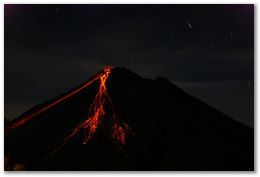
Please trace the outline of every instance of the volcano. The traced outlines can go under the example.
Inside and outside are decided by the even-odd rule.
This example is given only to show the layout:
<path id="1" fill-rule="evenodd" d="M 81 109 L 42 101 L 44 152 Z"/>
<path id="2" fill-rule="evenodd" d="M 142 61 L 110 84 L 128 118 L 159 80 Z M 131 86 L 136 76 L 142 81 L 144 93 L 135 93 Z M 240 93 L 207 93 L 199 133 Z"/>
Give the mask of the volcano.
<path id="1" fill-rule="evenodd" d="M 143 78 L 127 69 L 118 67 L 106 67 L 86 82 L 67 92 L 32 108 L 5 126 L 5 170 L 70 170 L 85 171 L 92 170 L 169 170 L 194 171 L 229 170 L 249 171 L 254 170 L 254 130 L 223 114 L 188 94 L 164 78 L 158 78 L 154 80 Z"/>

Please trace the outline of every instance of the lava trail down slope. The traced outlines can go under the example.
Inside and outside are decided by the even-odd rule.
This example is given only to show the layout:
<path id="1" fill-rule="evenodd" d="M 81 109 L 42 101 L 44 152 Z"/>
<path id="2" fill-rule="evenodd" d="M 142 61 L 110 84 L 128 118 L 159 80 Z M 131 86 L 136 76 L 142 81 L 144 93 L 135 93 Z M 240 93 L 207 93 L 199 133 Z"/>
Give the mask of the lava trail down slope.
<path id="1" fill-rule="evenodd" d="M 164 78 L 158 78 L 154 80 L 143 78 L 127 69 L 118 67 L 106 67 L 86 82 L 68 92 L 34 107 L 20 116 L 5 127 L 5 170 L 194 170 L 254 170 L 254 130 L 234 120 L 186 93 Z"/>

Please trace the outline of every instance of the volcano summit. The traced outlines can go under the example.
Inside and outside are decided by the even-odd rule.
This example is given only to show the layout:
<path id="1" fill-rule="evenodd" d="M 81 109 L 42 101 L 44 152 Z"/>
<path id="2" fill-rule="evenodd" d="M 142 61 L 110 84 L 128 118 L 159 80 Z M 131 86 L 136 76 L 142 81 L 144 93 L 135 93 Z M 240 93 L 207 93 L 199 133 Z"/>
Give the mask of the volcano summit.
<path id="1" fill-rule="evenodd" d="M 17 170 L 17 165 L 26 170 L 241 170 L 254 170 L 254 134 L 253 130 L 214 109 L 195 98 L 187 94 L 164 78 L 160 78 L 153 80 L 143 78 L 125 68 L 113 67 L 107 67 L 86 82 L 68 92 L 34 107 L 20 116 L 5 127 L 5 170 Z"/>

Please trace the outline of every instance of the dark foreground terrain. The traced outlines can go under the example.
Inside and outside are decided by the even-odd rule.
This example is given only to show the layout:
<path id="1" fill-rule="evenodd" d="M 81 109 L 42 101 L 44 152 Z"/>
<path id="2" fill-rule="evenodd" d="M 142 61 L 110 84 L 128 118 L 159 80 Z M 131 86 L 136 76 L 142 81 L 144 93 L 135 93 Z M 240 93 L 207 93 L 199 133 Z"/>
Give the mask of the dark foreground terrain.
<path id="1" fill-rule="evenodd" d="M 64 94 L 37 106 L 26 112 L 5 127 L 5 170 L 241 170 L 254 170 L 254 134 L 253 130 L 216 110 L 184 92 L 166 79 L 160 78 L 153 80 L 143 78 L 124 68 L 109 68 L 109 73 L 105 81 L 105 88 L 101 86 L 101 77 L 105 70 L 101 71 L 87 82 L 78 87 Z M 91 119 L 91 114 L 95 115 L 98 110 L 100 114 L 92 120 L 99 122 L 83 122 Z M 97 96 L 99 91 L 104 93 Z"/>

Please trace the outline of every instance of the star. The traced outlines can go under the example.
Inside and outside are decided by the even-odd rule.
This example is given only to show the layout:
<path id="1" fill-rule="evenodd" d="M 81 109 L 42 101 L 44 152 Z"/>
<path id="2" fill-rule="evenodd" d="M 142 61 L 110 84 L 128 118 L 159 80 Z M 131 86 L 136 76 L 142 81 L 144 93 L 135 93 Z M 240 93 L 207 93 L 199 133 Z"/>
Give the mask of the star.
<path id="1" fill-rule="evenodd" d="M 191 25 L 191 23 L 189 22 L 187 23 L 190 29 L 192 28 Z"/>

